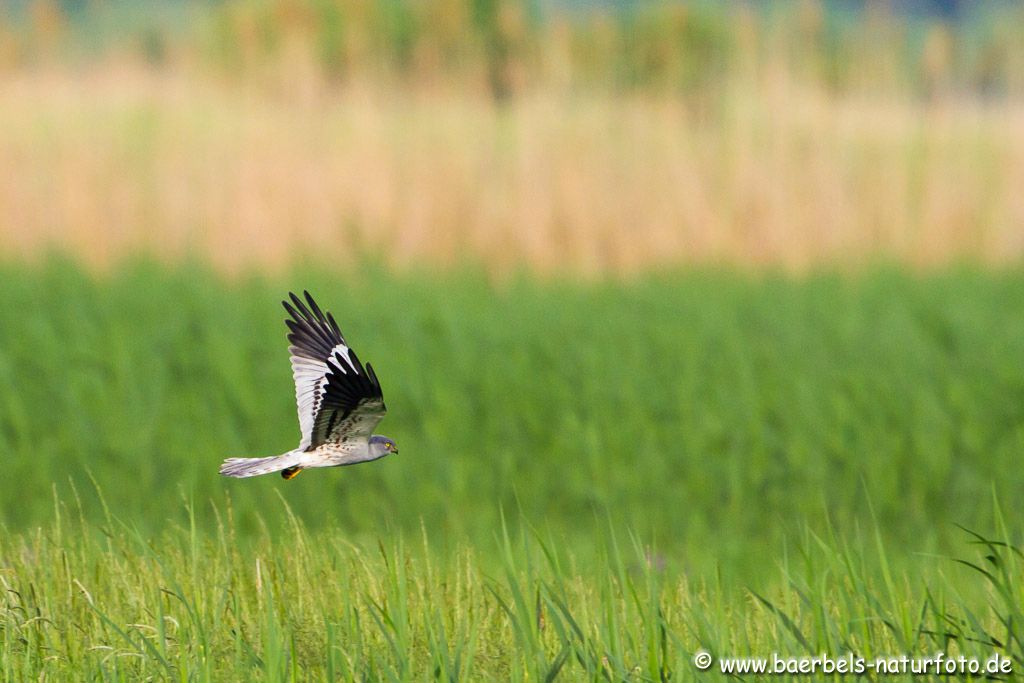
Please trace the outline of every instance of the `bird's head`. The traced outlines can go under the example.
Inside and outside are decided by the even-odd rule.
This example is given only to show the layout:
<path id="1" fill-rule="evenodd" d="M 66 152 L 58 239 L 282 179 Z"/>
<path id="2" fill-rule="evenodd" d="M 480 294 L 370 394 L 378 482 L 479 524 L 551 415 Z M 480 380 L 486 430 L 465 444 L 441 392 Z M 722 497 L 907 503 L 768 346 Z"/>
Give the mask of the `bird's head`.
<path id="1" fill-rule="evenodd" d="M 382 457 L 389 454 L 398 453 L 398 448 L 395 441 L 387 437 L 378 435 L 370 436 L 369 442 L 370 452 L 376 457 Z"/>

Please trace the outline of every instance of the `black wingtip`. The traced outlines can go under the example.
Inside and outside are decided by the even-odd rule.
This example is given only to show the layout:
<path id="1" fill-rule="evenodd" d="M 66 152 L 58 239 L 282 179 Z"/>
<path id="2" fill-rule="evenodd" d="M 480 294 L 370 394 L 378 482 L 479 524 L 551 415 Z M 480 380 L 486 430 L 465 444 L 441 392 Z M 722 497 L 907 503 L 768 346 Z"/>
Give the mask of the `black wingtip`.
<path id="1" fill-rule="evenodd" d="M 295 293 L 289 291 L 288 295 L 292 303 L 284 299 L 281 303 L 288 313 L 296 318 L 294 304 L 298 304 L 300 300 L 298 298 Z"/>
<path id="2" fill-rule="evenodd" d="M 282 301 L 282 304 L 289 316 L 296 322 L 301 321 L 301 317 L 293 306 L 287 301 Z"/>
<path id="3" fill-rule="evenodd" d="M 295 306 L 298 310 L 304 314 L 307 314 L 308 312 L 302 300 L 294 293 L 290 293 L 291 298 Z"/>
<path id="4" fill-rule="evenodd" d="M 312 321 L 323 321 L 327 320 L 330 314 L 324 314 L 308 290 L 303 290 L 304 302 L 296 293 L 289 291 L 288 295 L 291 300 L 281 302 L 286 311 L 296 319 L 305 318 Z"/>
<path id="5" fill-rule="evenodd" d="M 340 329 L 333 316 L 330 312 L 327 312 L 326 317 L 328 323 L 335 334 L 340 338 L 344 340 L 344 337 L 341 332 Z"/>
<path id="6" fill-rule="evenodd" d="M 312 310 L 317 319 L 321 321 L 325 320 L 324 314 L 313 298 L 308 291 L 309 290 L 304 290 L 304 294 L 311 310 Z"/>

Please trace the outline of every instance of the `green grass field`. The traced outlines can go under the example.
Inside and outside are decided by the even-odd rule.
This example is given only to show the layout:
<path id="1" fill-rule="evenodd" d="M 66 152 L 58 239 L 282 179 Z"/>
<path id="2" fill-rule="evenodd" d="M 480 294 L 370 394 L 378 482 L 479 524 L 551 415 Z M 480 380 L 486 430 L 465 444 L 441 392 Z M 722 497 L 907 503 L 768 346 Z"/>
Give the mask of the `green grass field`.
<path id="1" fill-rule="evenodd" d="M 701 647 L 716 655 L 964 653 L 986 658 L 999 651 L 1023 665 L 1024 576 L 1016 545 L 1023 530 L 1016 505 L 1024 496 L 1024 273 L 963 270 L 916 276 L 896 270 L 802 278 L 687 272 L 618 283 L 584 284 L 521 278 L 495 285 L 476 273 L 395 275 L 370 267 L 354 273 L 226 280 L 198 267 L 170 270 L 142 263 L 99 278 L 58 260 L 42 267 L 3 266 L 0 305 L 0 518 L 0 679 L 352 680 L 549 680 L 688 680 L 698 675 L 690 660 Z M 380 430 L 399 441 L 400 455 L 357 467 L 237 482 L 216 475 L 222 457 L 272 455 L 294 447 L 298 437 L 280 298 L 304 287 L 334 312 L 352 345 L 378 369 L 390 410 Z M 983 545 L 961 525 L 995 542 Z"/>

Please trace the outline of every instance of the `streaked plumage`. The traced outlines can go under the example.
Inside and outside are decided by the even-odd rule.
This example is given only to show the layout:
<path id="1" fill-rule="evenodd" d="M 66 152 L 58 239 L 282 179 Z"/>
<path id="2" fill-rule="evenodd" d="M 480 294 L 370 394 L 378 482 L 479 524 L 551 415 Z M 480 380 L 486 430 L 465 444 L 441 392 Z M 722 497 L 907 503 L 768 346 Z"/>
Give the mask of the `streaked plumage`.
<path id="1" fill-rule="evenodd" d="M 305 302 L 290 292 L 291 302 L 282 302 L 291 319 L 286 320 L 301 437 L 299 447 L 282 455 L 263 458 L 230 458 L 221 465 L 220 473 L 232 477 L 250 477 L 279 471 L 289 480 L 305 468 L 339 466 L 374 460 L 398 451 L 394 440 L 371 434 L 386 412 L 381 386 L 370 363 L 364 366 L 346 342 L 332 314 L 322 312 L 309 293 L 305 291 Z"/>

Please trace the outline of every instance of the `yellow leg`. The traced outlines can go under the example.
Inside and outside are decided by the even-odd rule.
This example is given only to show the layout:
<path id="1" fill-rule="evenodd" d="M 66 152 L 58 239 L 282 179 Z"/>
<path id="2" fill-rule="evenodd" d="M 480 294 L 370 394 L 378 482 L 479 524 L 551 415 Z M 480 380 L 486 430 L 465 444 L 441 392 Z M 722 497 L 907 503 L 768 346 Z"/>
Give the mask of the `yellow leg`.
<path id="1" fill-rule="evenodd" d="M 281 471 L 281 476 L 286 480 L 290 480 L 297 476 L 301 472 L 303 468 L 298 466 L 294 466 L 285 469 Z"/>

